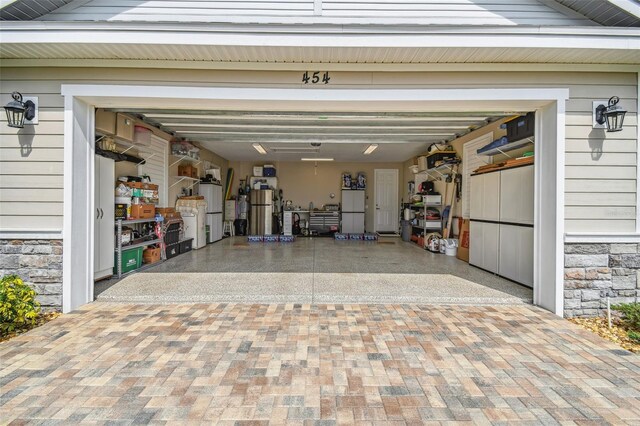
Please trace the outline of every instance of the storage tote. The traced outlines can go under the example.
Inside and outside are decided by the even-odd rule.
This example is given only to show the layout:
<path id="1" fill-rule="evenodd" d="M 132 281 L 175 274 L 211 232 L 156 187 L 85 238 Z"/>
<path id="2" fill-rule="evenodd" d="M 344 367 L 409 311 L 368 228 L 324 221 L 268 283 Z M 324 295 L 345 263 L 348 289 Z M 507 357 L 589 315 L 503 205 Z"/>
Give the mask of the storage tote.
<path id="1" fill-rule="evenodd" d="M 122 268 L 122 273 L 130 272 L 137 269 L 141 267 L 142 263 L 142 254 L 143 250 L 142 246 L 137 248 L 127 250 L 123 249 L 122 254 L 121 262 Z M 114 259 L 115 268 L 114 266 L 114 274 L 117 274 L 117 252 Z"/>

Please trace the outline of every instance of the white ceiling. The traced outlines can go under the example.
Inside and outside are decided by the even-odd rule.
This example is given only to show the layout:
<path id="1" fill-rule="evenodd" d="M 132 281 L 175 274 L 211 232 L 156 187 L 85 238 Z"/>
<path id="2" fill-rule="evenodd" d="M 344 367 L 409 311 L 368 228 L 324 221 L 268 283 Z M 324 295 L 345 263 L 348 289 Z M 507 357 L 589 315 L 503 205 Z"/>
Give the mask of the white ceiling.
<path id="1" fill-rule="evenodd" d="M 181 138 L 195 142 L 228 160 L 235 161 L 298 161 L 302 158 L 330 158 L 342 162 L 402 162 L 425 151 L 431 143 L 454 139 L 499 118 L 497 114 L 390 112 L 341 112 L 261 111 L 253 110 L 231 111 L 116 109 L 119 111 L 137 115 L 147 122 Z M 377 144 L 378 148 L 369 155 L 362 154 L 370 144 Z M 253 146 L 257 142 L 268 152 L 261 155 Z"/>

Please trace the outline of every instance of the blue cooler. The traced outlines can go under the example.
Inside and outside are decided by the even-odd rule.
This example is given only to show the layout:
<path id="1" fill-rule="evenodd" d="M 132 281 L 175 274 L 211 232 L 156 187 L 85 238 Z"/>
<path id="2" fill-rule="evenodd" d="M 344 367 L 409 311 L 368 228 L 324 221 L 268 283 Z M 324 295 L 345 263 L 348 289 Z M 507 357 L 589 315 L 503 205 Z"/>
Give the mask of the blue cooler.
<path id="1" fill-rule="evenodd" d="M 263 168 L 263 176 L 266 177 L 275 177 L 276 175 L 276 170 L 274 166 L 272 165 L 265 165 Z"/>

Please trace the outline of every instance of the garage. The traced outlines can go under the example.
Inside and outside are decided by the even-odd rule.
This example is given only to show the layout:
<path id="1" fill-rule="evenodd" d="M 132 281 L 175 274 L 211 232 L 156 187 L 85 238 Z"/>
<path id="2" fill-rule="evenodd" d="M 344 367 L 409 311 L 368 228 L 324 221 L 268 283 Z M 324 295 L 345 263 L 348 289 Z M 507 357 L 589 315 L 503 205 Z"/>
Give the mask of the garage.
<path id="1" fill-rule="evenodd" d="M 381 111 L 379 103 L 355 99 L 338 102 L 281 101 L 279 106 L 269 109 L 254 100 L 203 100 L 197 109 L 159 107 L 157 99 L 103 98 L 94 104 L 95 194 L 94 261 L 92 297 L 112 301 L 347 303 L 468 303 L 477 304 L 530 303 L 536 298 L 534 289 L 535 185 L 538 151 L 535 113 L 545 102 L 477 102 L 475 109 L 466 102 L 433 105 L 412 101 L 396 102 Z"/>

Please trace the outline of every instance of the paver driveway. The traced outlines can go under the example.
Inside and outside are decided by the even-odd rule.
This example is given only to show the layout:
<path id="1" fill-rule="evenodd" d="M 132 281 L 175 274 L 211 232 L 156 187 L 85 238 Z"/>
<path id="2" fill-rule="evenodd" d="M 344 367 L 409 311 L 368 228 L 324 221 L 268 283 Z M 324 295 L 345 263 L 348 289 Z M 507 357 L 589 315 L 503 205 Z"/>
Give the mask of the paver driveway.
<path id="1" fill-rule="evenodd" d="M 3 422 L 52 419 L 65 423 L 219 422 L 233 424 L 248 420 L 294 424 L 371 423 L 445 421 L 559 423 L 640 423 L 640 358 L 537 308 L 522 305 L 493 307 L 398 305 L 136 305 L 93 303 L 27 334 L 0 344 L 2 397 L 0 417 Z"/>

